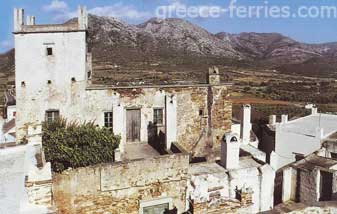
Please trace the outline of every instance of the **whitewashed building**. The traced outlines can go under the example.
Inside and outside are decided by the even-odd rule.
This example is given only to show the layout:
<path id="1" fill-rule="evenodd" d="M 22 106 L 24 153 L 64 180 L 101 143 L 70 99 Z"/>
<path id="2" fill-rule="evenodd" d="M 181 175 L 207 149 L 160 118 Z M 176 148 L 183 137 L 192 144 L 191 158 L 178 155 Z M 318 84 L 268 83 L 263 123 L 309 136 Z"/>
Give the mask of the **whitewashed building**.
<path id="1" fill-rule="evenodd" d="M 270 158 L 271 165 L 276 169 L 278 169 L 286 165 L 295 161 L 297 157 L 304 157 L 318 150 L 322 147 L 322 143 L 331 135 L 337 131 L 337 115 L 318 113 L 316 108 L 313 108 L 311 114 L 307 116 L 289 121 L 287 115 L 282 115 L 281 122 L 277 123 L 275 115 L 271 116 L 269 124 L 264 127 L 261 142 L 263 150 L 265 151 Z"/>

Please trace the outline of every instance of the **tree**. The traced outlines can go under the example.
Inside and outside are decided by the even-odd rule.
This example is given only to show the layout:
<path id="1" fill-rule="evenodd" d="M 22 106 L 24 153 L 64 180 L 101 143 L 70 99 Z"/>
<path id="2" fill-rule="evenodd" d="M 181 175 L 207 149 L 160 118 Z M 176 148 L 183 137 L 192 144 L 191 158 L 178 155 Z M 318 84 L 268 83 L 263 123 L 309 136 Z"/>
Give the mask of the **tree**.
<path id="1" fill-rule="evenodd" d="M 120 136 L 114 135 L 111 129 L 103 127 L 103 128 L 98 127 L 92 123 L 87 123 L 79 124 L 75 122 L 68 123 L 66 119 L 59 119 L 52 122 L 45 122 L 43 125 L 43 134 L 42 138 L 44 151 L 45 152 L 46 160 L 51 163 L 53 171 L 57 172 L 61 172 L 69 167 L 74 168 L 83 167 L 96 164 L 108 162 L 112 162 L 114 158 L 114 152 L 120 142 Z"/>

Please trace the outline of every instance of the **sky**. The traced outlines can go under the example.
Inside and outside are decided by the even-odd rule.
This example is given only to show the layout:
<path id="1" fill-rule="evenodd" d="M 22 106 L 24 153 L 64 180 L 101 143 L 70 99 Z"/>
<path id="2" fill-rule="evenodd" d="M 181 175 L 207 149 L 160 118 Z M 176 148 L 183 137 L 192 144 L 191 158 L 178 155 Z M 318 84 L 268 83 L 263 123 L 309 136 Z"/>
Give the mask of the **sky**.
<path id="1" fill-rule="evenodd" d="M 61 23 L 75 16 L 78 5 L 85 5 L 90 13 L 102 16 L 112 16 L 132 24 L 138 24 L 158 15 L 162 18 L 170 12 L 170 17 L 177 17 L 186 19 L 191 22 L 197 24 L 213 33 L 222 32 L 234 33 L 249 32 L 274 32 L 283 34 L 301 42 L 312 43 L 316 43 L 337 42 L 337 0 L 240 0 L 0 0 L 0 53 L 6 52 L 14 46 L 12 31 L 13 27 L 13 8 L 25 8 L 25 15 L 35 15 L 37 24 Z M 270 15 L 273 7 L 281 8 L 286 7 L 290 8 L 291 14 L 296 13 L 295 15 L 283 17 Z M 236 10 L 231 15 L 228 11 L 222 9 L 229 8 L 230 5 L 234 5 Z M 239 13 L 238 7 L 246 8 L 246 13 Z M 263 7 L 258 15 L 255 9 L 260 6 Z M 222 12 L 215 14 L 210 12 L 217 9 Z M 304 16 L 299 17 L 298 12 L 300 8 Z M 181 8 L 185 9 L 185 13 L 181 13 Z M 250 11 L 249 7 L 253 8 L 248 15 L 247 11 Z M 197 9 L 196 12 L 190 8 Z"/>

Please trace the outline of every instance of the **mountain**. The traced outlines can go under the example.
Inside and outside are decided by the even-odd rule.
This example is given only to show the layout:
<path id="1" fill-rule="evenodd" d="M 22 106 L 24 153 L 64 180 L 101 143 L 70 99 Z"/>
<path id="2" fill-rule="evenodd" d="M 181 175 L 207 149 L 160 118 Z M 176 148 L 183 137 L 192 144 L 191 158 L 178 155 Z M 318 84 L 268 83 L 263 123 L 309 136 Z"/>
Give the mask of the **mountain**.
<path id="1" fill-rule="evenodd" d="M 231 34 L 222 32 L 213 34 L 198 26 L 182 19 L 161 19 L 153 18 L 142 24 L 132 25 L 114 18 L 89 15 L 89 32 L 88 45 L 93 55 L 93 64 L 99 80 L 109 81 L 110 68 L 124 68 L 113 75 L 151 71 L 154 79 L 158 72 L 167 76 L 163 79 L 174 78 L 170 74 L 183 75 L 193 81 L 202 76 L 209 65 L 244 66 L 276 69 L 282 72 L 303 75 L 315 73 L 319 75 L 323 68 L 324 73 L 336 72 L 337 43 L 317 44 L 308 44 L 299 42 L 277 33 L 249 33 Z M 7 73 L 14 70 L 13 56 L 14 50 L 0 56 L 0 73 Z M 134 77 L 125 75 L 125 79 Z"/>
<path id="2" fill-rule="evenodd" d="M 229 42 L 235 50 L 241 53 L 245 57 L 260 61 L 269 65 L 273 65 L 292 64 L 302 63 L 312 58 L 327 57 L 336 57 L 337 43 L 319 44 L 320 45 L 313 44 L 309 44 L 301 43 L 290 38 L 277 33 L 244 33 L 236 34 L 218 33 L 217 37 Z"/>
<path id="3" fill-rule="evenodd" d="M 14 72 L 14 49 L 11 50 L 3 54 L 0 54 L 0 70 L 2 71 L 4 71 L 0 73 Z"/>
<path id="4" fill-rule="evenodd" d="M 10 85 L 14 85 L 14 73 L 15 69 L 14 60 L 14 53 L 15 55 L 14 49 L 11 50 L 3 54 L 0 54 L 0 94 L 6 84 L 9 83 Z"/>

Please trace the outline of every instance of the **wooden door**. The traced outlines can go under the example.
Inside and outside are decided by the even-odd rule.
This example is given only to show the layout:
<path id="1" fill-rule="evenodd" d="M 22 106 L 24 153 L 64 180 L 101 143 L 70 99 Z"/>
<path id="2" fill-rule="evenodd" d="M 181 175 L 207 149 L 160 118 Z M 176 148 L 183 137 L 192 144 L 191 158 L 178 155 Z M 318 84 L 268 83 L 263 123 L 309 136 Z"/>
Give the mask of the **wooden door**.
<path id="1" fill-rule="evenodd" d="M 320 197 L 319 201 L 328 201 L 332 200 L 332 195 L 333 181 L 333 177 L 332 173 L 327 172 L 323 171 L 320 171 L 321 176 L 320 179 Z"/>
<path id="2" fill-rule="evenodd" d="M 140 137 L 141 119 L 141 114 L 140 109 L 129 109 L 128 111 L 127 109 L 126 115 L 127 137 L 127 142 L 140 142 Z"/>

